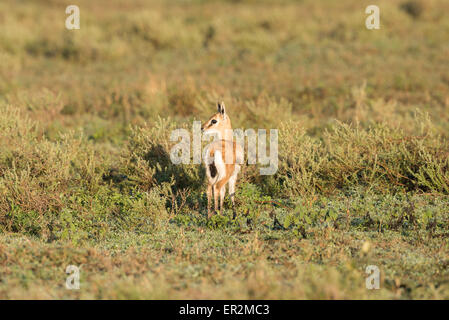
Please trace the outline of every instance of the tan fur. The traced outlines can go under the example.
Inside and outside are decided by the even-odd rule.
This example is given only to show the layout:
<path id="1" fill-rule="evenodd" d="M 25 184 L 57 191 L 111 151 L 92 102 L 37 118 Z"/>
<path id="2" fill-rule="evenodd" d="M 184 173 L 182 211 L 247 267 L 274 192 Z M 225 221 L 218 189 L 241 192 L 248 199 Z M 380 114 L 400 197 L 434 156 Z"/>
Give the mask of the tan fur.
<path id="1" fill-rule="evenodd" d="M 240 167 L 236 159 L 243 159 L 243 151 L 242 147 L 233 141 L 231 122 L 225 111 L 224 103 L 217 104 L 218 112 L 212 116 L 209 120 L 202 125 L 202 130 L 204 134 L 215 132 L 219 134 L 220 140 L 214 142 L 209 145 L 208 154 L 211 159 L 215 160 L 210 164 L 205 163 L 208 183 L 207 191 L 208 201 L 208 217 L 211 217 L 212 214 L 210 210 L 212 194 L 214 198 L 214 206 L 215 212 L 219 212 L 218 203 L 218 199 L 220 196 L 220 210 L 223 208 L 224 197 L 227 183 L 229 186 L 229 190 L 235 218 L 235 212 L 234 208 L 235 204 L 234 197 L 235 189 L 235 185 Z M 221 154 L 221 158 L 217 159 L 216 156 Z M 216 176 L 212 176 L 215 171 Z M 229 159 L 225 156 L 229 155 Z"/>

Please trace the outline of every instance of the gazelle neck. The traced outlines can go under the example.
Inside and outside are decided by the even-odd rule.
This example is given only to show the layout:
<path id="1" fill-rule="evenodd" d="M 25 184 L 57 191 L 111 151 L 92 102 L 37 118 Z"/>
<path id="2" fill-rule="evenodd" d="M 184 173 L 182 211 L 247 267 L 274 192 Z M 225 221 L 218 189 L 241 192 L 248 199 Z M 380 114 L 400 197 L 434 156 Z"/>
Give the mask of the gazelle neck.
<path id="1" fill-rule="evenodd" d="M 233 132 L 230 120 L 228 120 L 228 122 L 224 127 L 220 129 L 221 139 L 226 140 L 232 141 L 233 139 Z"/>

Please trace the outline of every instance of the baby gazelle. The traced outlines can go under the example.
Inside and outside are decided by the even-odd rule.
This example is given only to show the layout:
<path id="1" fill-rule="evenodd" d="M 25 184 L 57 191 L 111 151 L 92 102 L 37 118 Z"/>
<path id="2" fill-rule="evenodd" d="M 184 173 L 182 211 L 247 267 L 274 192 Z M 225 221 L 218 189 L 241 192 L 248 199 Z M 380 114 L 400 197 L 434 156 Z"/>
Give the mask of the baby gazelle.
<path id="1" fill-rule="evenodd" d="M 208 215 L 209 219 L 212 215 L 210 210 L 212 194 L 213 192 L 215 213 L 218 212 L 218 198 L 220 195 L 220 212 L 223 208 L 223 204 L 226 191 L 226 184 L 229 184 L 229 194 L 232 202 L 234 219 L 236 215 L 235 208 L 235 186 L 240 168 L 239 164 L 243 163 L 243 150 L 241 146 L 233 141 L 233 136 L 231 122 L 225 110 L 225 104 L 222 102 L 217 104 L 218 112 L 212 116 L 209 120 L 202 125 L 202 130 L 203 134 L 218 134 L 218 139 L 207 146 L 205 153 L 205 163 L 208 186 L 207 188 L 208 206 Z"/>

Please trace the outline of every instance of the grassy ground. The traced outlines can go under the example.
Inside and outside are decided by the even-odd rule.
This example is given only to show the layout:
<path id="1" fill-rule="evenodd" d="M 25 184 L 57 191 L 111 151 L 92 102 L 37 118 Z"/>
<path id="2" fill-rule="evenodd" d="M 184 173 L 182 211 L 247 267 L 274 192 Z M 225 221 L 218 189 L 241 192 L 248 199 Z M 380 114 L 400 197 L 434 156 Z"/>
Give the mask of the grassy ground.
<path id="1" fill-rule="evenodd" d="M 223 1 L 105 1 L 76 1 L 81 11 L 81 30 L 65 30 L 65 7 L 74 1 L 2 1 L 0 5 L 0 299 L 45 298 L 131 298 L 380 299 L 449 299 L 449 134 L 449 20 L 445 17 L 449 4 L 443 0 L 415 1 L 376 1 L 380 8 L 381 30 L 366 30 L 364 9 L 371 1 Z M 244 166 L 237 187 L 237 220 L 232 220 L 230 210 L 207 221 L 204 173 L 198 165 L 172 165 L 169 159 L 171 129 L 192 126 L 192 120 L 205 120 L 214 112 L 216 100 L 225 100 L 234 128 L 279 128 L 279 171 L 273 176 L 259 176 L 258 166 Z M 81 267 L 81 289 L 72 291 L 65 288 L 67 265 Z M 377 265 L 381 273 L 380 290 L 367 290 L 365 284 L 367 265 Z"/>

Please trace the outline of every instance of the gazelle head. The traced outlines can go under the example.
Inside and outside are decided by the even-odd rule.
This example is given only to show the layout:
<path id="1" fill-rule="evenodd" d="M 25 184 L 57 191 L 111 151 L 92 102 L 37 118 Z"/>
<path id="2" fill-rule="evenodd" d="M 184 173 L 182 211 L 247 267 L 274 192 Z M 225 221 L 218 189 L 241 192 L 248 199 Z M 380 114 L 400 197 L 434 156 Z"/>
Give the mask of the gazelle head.
<path id="1" fill-rule="evenodd" d="M 202 125 L 201 129 L 203 134 L 207 135 L 208 134 L 218 134 L 220 139 L 232 140 L 232 128 L 230 119 L 226 112 L 224 102 L 217 102 L 217 113 L 211 116 L 211 118 Z"/>

